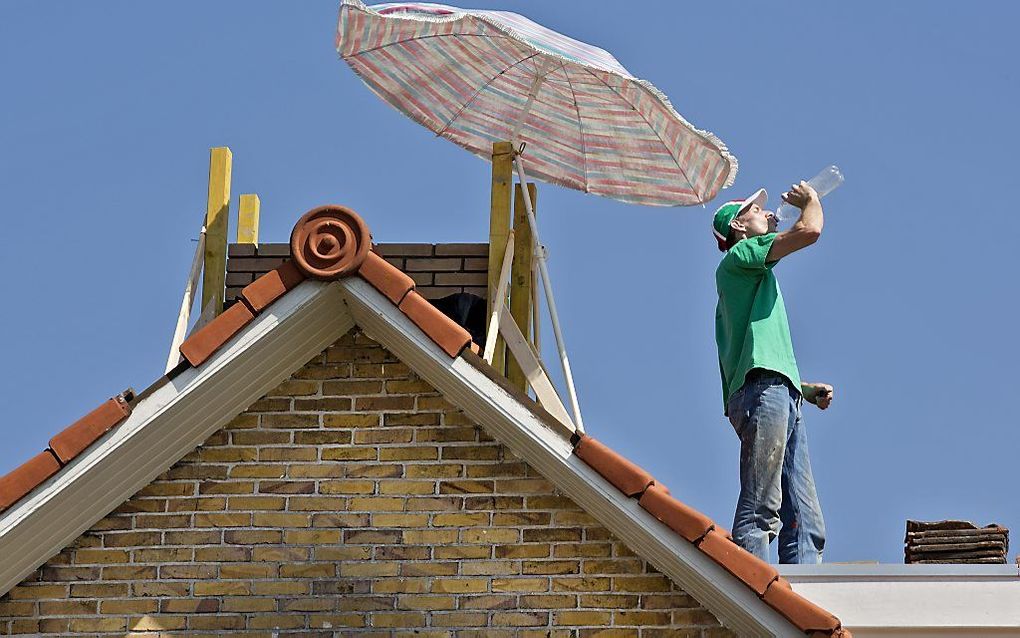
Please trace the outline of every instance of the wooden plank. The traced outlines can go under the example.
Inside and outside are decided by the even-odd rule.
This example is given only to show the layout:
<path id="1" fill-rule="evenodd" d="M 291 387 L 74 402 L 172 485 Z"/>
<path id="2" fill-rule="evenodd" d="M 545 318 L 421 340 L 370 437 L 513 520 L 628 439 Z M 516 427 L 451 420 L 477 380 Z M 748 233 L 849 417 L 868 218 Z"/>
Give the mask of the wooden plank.
<path id="1" fill-rule="evenodd" d="M 236 243 L 241 244 L 258 244 L 259 217 L 260 211 L 260 199 L 257 194 L 241 194 L 239 200 L 238 224 L 236 238 Z"/>
<path id="2" fill-rule="evenodd" d="M 514 212 L 514 223 L 513 230 L 515 235 L 514 256 L 510 279 L 510 314 L 526 339 L 531 341 L 530 318 L 532 305 L 533 275 L 533 237 L 524 204 L 522 186 L 518 183 L 515 187 Z M 526 392 L 528 384 L 522 368 L 515 358 L 509 358 L 507 362 L 507 378 L 514 387 Z M 533 211 L 537 216 L 537 190 L 535 184 L 529 182 L 528 189 Z"/>
<path id="3" fill-rule="evenodd" d="M 210 162 L 206 218 L 206 237 L 202 297 L 202 308 L 211 307 L 214 315 L 219 315 L 223 310 L 230 190 L 232 166 L 232 154 L 228 147 L 215 147 L 210 150 Z"/>
<path id="4" fill-rule="evenodd" d="M 506 295 L 510 277 L 510 271 L 514 253 L 514 230 L 510 232 L 504 252 L 504 258 L 500 271 L 499 282 L 494 297 L 494 303 L 487 329 L 484 353 L 483 357 L 487 363 L 492 364 L 494 354 L 500 335 L 499 329 L 500 321 L 506 306 Z"/>
<path id="5" fill-rule="evenodd" d="M 504 313 L 500 318 L 500 331 L 506 339 L 507 346 L 520 364 L 529 384 L 533 387 L 541 406 L 566 426 L 576 431 L 575 427 L 537 355 L 510 316 Z"/>
<path id="6" fill-rule="evenodd" d="M 206 230 L 204 225 L 201 230 L 183 296 L 178 318 L 169 353 L 165 371 L 167 373 L 179 364 L 181 357 L 179 349 L 185 338 L 196 291 L 204 257 L 204 251 L 206 236 Z"/>
<path id="7" fill-rule="evenodd" d="M 511 195 L 513 163 L 513 148 L 511 142 L 494 142 L 492 152 L 492 171 L 490 213 L 487 301 L 487 316 L 491 316 L 496 290 L 499 284 L 499 275 L 510 230 L 511 212 Z M 492 364 L 501 374 L 505 374 L 505 349 L 503 340 L 498 334 Z"/>

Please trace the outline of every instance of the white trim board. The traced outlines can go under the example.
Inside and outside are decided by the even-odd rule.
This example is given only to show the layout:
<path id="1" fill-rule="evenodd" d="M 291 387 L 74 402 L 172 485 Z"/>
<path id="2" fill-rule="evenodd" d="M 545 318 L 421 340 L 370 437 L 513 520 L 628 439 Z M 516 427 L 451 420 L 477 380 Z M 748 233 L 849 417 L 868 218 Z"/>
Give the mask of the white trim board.
<path id="1" fill-rule="evenodd" d="M 1020 576 L 1016 565 L 938 565 L 824 564 L 820 565 L 782 565 L 780 571 L 791 583 L 795 591 L 835 614 L 850 628 L 856 638 L 881 638 L 887 636 L 929 636 L 1020 635 Z"/>

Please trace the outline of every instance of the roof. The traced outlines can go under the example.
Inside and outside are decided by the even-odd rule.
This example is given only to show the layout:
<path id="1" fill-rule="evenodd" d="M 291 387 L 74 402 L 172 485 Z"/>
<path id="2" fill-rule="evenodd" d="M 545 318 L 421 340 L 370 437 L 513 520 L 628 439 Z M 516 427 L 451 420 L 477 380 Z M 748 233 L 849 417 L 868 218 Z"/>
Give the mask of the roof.
<path id="1" fill-rule="evenodd" d="M 130 391 L 108 400 L 52 438 L 48 448 L 0 479 L 0 548 L 5 556 L 19 557 L 0 568 L 0 592 L 6 592 L 51 555 L 198 444 L 262 393 L 356 323 L 397 355 L 638 552 L 743 635 L 785 635 L 850 636 L 836 616 L 798 594 L 775 568 L 737 546 L 725 529 L 677 499 L 649 473 L 590 436 L 577 434 L 511 385 L 479 357 L 468 332 L 416 293 L 414 280 L 373 252 L 368 228 L 357 214 L 345 207 L 329 206 L 311 210 L 298 221 L 291 235 L 292 259 L 243 288 L 239 302 L 183 341 L 183 363 L 136 397 Z"/>

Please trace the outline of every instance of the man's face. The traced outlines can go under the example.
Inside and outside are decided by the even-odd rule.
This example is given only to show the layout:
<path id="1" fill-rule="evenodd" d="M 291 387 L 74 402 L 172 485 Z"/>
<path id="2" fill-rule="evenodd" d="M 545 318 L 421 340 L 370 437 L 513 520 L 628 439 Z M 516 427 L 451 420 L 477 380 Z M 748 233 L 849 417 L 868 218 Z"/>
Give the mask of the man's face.
<path id="1" fill-rule="evenodd" d="M 753 237 L 776 231 L 777 227 L 777 221 L 774 214 L 770 211 L 764 210 L 756 203 L 753 203 L 733 220 L 733 225 L 736 230 L 744 232 L 747 237 Z"/>

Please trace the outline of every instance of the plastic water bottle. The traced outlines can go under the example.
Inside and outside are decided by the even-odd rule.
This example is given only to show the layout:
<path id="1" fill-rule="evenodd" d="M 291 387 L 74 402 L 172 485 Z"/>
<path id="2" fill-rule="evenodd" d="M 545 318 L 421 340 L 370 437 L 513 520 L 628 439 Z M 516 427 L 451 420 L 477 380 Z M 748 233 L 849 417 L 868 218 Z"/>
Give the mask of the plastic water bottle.
<path id="1" fill-rule="evenodd" d="M 812 179 L 808 180 L 808 184 L 817 192 L 819 198 L 823 197 L 838 187 L 844 181 L 844 177 L 839 168 L 833 164 L 824 169 Z M 778 221 L 785 221 L 791 219 L 799 213 L 799 209 L 783 201 L 775 212 L 776 217 Z"/>

